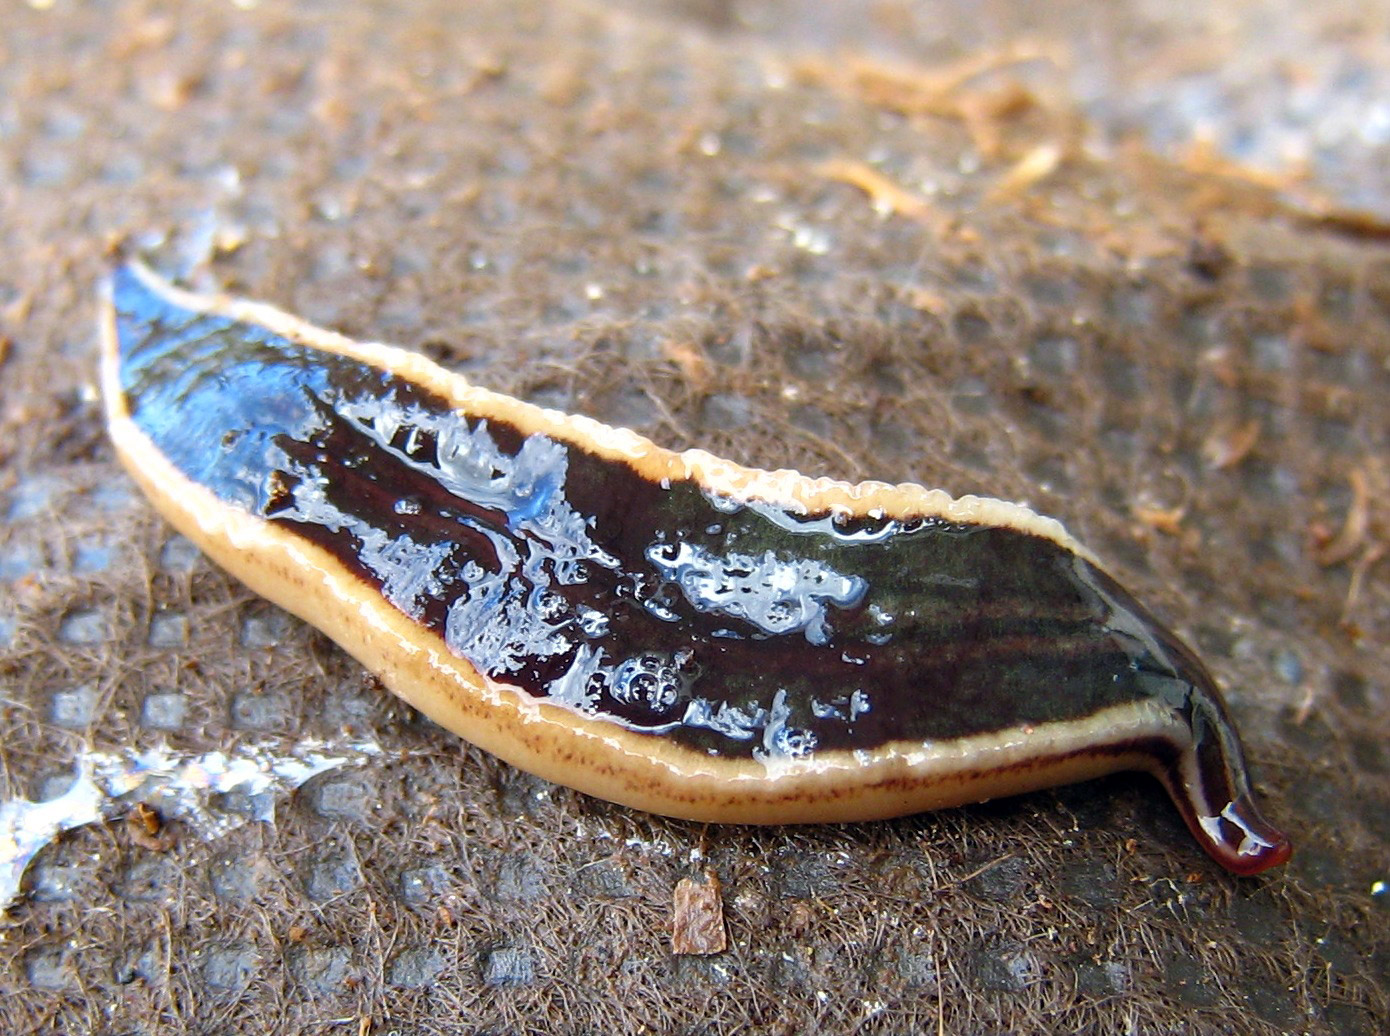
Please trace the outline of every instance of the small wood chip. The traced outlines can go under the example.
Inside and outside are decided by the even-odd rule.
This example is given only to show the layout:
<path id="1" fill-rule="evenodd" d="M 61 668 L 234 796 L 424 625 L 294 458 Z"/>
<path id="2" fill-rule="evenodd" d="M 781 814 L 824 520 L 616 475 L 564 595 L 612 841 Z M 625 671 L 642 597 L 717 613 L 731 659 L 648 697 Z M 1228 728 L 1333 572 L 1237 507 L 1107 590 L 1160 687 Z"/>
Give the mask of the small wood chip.
<path id="1" fill-rule="evenodd" d="M 1370 487 L 1365 473 L 1359 469 L 1352 469 L 1348 476 L 1351 492 L 1351 500 L 1342 528 L 1330 541 L 1317 545 L 1314 557 L 1319 566 L 1328 567 L 1347 561 L 1357 553 L 1367 538 L 1370 513 Z"/>
<path id="2" fill-rule="evenodd" d="M 856 187 L 867 195 L 873 208 L 882 215 L 897 215 L 929 224 L 935 219 L 931 207 L 925 200 L 900 186 L 864 162 L 840 159 L 823 162 L 817 170 L 821 176 Z"/>
<path id="3" fill-rule="evenodd" d="M 1204 441 L 1201 448 L 1202 456 L 1209 468 L 1216 470 L 1228 469 L 1240 463 L 1251 451 L 1257 443 L 1261 433 L 1261 422 L 1257 419 L 1251 419 L 1243 423 L 1227 422 L 1220 423 Z"/>
<path id="4" fill-rule="evenodd" d="M 126 826 L 132 841 L 142 848 L 158 852 L 167 852 L 173 847 L 175 839 L 172 832 L 164 825 L 162 817 L 157 810 L 145 803 L 140 802 L 125 816 Z"/>
<path id="5" fill-rule="evenodd" d="M 1364 582 L 1369 572 L 1387 553 L 1387 547 L 1385 543 L 1378 542 L 1367 546 L 1353 565 L 1346 598 L 1344 603 L 1342 621 L 1344 626 L 1351 630 L 1355 628 L 1349 615 L 1358 602 Z"/>
<path id="6" fill-rule="evenodd" d="M 662 346 L 665 357 L 677 366 L 682 376 L 691 387 L 698 392 L 703 392 L 708 389 L 711 379 L 711 373 L 709 361 L 699 347 L 689 342 L 667 341 Z"/>
<path id="7" fill-rule="evenodd" d="M 1177 536 L 1183 532 L 1182 523 L 1186 513 L 1186 504 L 1170 508 L 1154 507 L 1136 503 L 1132 509 L 1137 520 L 1146 527 L 1154 529 L 1166 535 Z"/>
<path id="8" fill-rule="evenodd" d="M 1020 196 L 1049 176 L 1061 165 L 1064 155 L 1060 144 L 1046 143 L 1035 147 L 1029 151 L 1004 173 L 989 192 L 989 199 L 996 200 Z"/>
<path id="9" fill-rule="evenodd" d="M 679 955 L 704 955 L 721 953 L 728 947 L 722 907 L 722 887 L 720 881 L 712 872 L 706 871 L 703 884 L 687 878 L 680 880 L 675 887 L 673 895 L 672 952 Z"/>

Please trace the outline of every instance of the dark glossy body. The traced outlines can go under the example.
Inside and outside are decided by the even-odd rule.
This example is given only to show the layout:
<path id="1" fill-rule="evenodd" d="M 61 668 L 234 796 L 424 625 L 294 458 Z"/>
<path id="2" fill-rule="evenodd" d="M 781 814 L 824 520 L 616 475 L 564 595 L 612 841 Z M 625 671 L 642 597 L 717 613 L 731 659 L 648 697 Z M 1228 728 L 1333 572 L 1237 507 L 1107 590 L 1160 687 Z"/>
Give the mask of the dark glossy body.
<path id="1" fill-rule="evenodd" d="M 118 377 L 131 420 L 182 475 L 227 503 L 317 545 L 483 674 L 533 697 L 709 757 L 763 760 L 812 758 L 823 752 L 876 750 L 899 743 L 931 744 L 1082 719 L 1123 704 L 1150 703 L 1192 735 L 1098 744 L 1098 751 L 1151 757 L 1195 829 L 1214 824 L 1213 838 L 1238 844 L 1259 818 L 1221 812 L 1247 800 L 1243 760 L 1219 698 L 1199 660 L 1102 571 L 1055 539 L 1007 526 L 962 524 L 927 515 L 806 514 L 689 480 L 659 481 L 571 440 L 532 433 L 502 419 L 482 420 L 391 370 L 289 340 L 255 324 L 182 307 L 125 269 L 112 280 Z M 1198 782 L 1201 797 L 1175 789 Z"/>
<path id="2" fill-rule="evenodd" d="M 187 476 L 223 497 L 327 548 L 488 674 L 540 698 L 558 694 L 574 705 L 714 753 L 743 755 L 779 747 L 766 731 L 780 691 L 786 750 L 873 748 L 888 741 L 949 739 L 1020 724 L 1041 724 L 1161 692 L 1180 705 L 1187 689 L 1173 665 L 1191 661 L 1114 582 L 1054 542 L 1014 530 L 924 520 L 850 519 L 838 522 L 715 502 L 689 481 L 662 488 L 637 476 L 629 467 L 550 440 L 527 444 L 514 428 L 465 420 L 467 444 L 441 465 L 437 428 L 455 419 L 448 405 L 398 377 L 212 317 L 176 312 L 130 285 L 120 293 L 122 337 L 144 344 L 128 353 L 123 371 L 134 419 Z M 477 467 L 474 500 L 459 497 L 443 467 Z"/>

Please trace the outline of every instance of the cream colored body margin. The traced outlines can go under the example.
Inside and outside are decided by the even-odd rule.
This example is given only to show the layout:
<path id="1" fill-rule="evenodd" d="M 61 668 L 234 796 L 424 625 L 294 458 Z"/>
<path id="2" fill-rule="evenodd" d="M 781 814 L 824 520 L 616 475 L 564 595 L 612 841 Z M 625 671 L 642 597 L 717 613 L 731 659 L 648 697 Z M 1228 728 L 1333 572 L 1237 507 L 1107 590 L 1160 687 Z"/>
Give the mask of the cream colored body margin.
<path id="1" fill-rule="evenodd" d="M 114 312 L 108 298 L 102 318 L 102 381 L 111 438 L 125 467 L 162 514 L 214 560 L 258 593 L 321 629 L 414 707 L 481 748 L 546 779 L 625 805 L 688 819 L 736 823 L 828 822 L 884 818 L 1064 784 L 1124 769 L 1155 769 L 1154 760 L 1136 751 L 1118 755 L 1107 747 L 1157 735 L 1181 742 L 1186 736 L 1169 710 L 1143 701 L 1114 706 L 1084 718 L 930 743 L 899 741 L 868 751 L 821 752 L 802 760 L 719 759 L 559 706 L 541 703 L 487 677 L 449 651 L 441 638 L 409 619 L 320 547 L 217 499 L 209 490 L 182 475 L 131 420 L 118 377 Z M 814 511 L 837 507 L 854 514 L 936 515 L 955 521 L 1008 526 L 1052 539 L 1077 553 L 1085 553 L 1059 524 L 1016 504 L 976 497 L 960 498 L 918 486 L 812 480 L 791 471 L 765 472 L 744 468 L 697 450 L 675 454 L 630 431 L 539 408 L 471 385 L 418 355 L 388 346 L 360 343 L 317 329 L 270 306 L 185 293 L 142 270 L 150 285 L 182 307 L 260 324 L 291 340 L 389 369 L 430 389 L 470 415 L 492 417 L 627 463 L 646 479 L 696 479 L 717 493 Z"/>

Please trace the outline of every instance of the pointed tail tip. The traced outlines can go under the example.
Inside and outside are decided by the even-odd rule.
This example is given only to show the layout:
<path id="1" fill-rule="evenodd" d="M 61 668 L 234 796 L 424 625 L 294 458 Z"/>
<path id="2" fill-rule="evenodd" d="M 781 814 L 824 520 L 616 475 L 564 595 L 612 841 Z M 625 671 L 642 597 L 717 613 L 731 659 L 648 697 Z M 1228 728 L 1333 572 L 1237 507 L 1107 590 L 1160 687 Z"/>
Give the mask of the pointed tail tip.
<path id="1" fill-rule="evenodd" d="M 1264 820 L 1249 793 L 1244 793 L 1225 807 L 1218 816 L 1199 818 L 1202 840 L 1212 855 L 1227 869 L 1240 876 L 1252 876 L 1286 863 L 1292 855 L 1292 844 L 1287 835 Z"/>

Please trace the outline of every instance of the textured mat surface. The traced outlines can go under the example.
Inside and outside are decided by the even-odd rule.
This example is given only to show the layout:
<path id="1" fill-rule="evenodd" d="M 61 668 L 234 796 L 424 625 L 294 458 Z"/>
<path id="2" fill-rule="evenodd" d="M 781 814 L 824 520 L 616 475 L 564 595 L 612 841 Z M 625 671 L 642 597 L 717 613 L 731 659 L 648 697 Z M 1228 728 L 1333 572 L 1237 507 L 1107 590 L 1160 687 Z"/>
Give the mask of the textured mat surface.
<path id="1" fill-rule="evenodd" d="M 1390 595 L 1384 551 L 1390 483 L 1390 255 L 1378 222 L 1325 205 L 1339 185 L 1285 182 L 1201 153 L 1159 154 L 1119 132 L 1146 109 L 1112 99 L 1141 79 L 1158 109 L 1181 73 L 1153 64 L 1078 77 L 1069 53 L 996 4 L 954 43 L 915 5 L 869 4 L 861 21 L 811 20 L 801 4 L 597 7 L 570 3 L 440 3 L 411 5 L 273 5 L 39 4 L 6 10 L 0 65 L 0 786 L 7 800 L 61 795 L 80 757 L 129 749 L 286 756 L 313 744 L 363 762 L 314 776 L 261 823 L 266 801 L 231 793 L 155 838 L 119 816 L 65 833 L 36 857 L 0 928 L 0 1030 L 7 1032 L 353 1031 L 390 1032 L 1172 1032 L 1368 1034 L 1384 1031 L 1390 993 Z M 172 537 L 113 462 L 94 393 L 94 291 L 117 240 L 147 252 L 165 271 L 268 301 L 341 332 L 415 347 L 487 386 L 753 464 L 856 479 L 908 480 L 1025 501 L 1062 520 L 1197 646 L 1227 689 L 1272 817 L 1296 838 L 1292 864 L 1257 880 L 1232 880 L 1199 853 L 1155 783 L 1134 776 L 888 823 L 806 829 L 705 828 L 616 808 L 523 776 L 412 715 L 319 634 L 259 602 Z M 712 958 L 672 956 L 668 936 L 675 884 L 710 869 L 720 877 L 731 948 Z M 1159 42 L 1178 29 L 1123 6 L 1103 32 Z M 1375 28 L 1351 13 L 1317 42 L 1364 58 Z M 1362 205 L 1376 184 L 1369 173 L 1348 196 Z"/>

